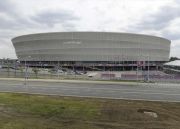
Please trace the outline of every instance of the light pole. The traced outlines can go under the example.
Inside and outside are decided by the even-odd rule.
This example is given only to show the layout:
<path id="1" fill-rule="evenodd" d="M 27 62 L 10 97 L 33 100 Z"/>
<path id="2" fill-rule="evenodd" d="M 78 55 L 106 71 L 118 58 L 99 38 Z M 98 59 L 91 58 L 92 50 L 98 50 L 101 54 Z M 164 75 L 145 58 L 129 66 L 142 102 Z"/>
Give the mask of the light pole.
<path id="1" fill-rule="evenodd" d="M 59 59 L 58 62 L 58 80 L 59 78 L 59 71 L 60 73 L 59 68 Z"/>
<path id="2" fill-rule="evenodd" d="M 149 54 L 148 56 L 148 79 L 147 77 L 149 83 Z"/>
<path id="3" fill-rule="evenodd" d="M 25 61 L 25 69 L 24 73 L 25 71 L 24 76 L 24 85 L 26 85 L 27 81 L 27 69 L 26 62 L 26 58 Z"/>
<path id="4" fill-rule="evenodd" d="M 57 76 L 59 80 L 60 74 L 60 62 L 59 57 L 55 57 L 54 59 L 56 60 L 54 62 L 56 67 L 55 67 L 57 71 L 56 74 L 57 75 L 56 78 Z"/>
<path id="5" fill-rule="evenodd" d="M 16 74 L 17 64 L 17 60 L 15 60 L 14 63 L 14 76 L 16 79 Z"/>
<path id="6" fill-rule="evenodd" d="M 138 77 L 138 73 L 139 73 L 139 56 L 137 57 L 137 60 L 136 60 L 136 66 L 138 66 L 136 67 L 136 75 L 137 75 L 136 80 L 138 83 L 139 77 Z M 139 54 L 138 54 L 139 55 Z"/>
<path id="7" fill-rule="evenodd" d="M 25 71 L 24 84 L 25 86 L 27 83 L 28 75 L 27 71 L 28 73 L 27 69 L 28 70 L 26 59 L 26 56 L 24 62 L 25 60 Z M 27 56 L 27 58 L 31 58 L 31 56 Z"/>

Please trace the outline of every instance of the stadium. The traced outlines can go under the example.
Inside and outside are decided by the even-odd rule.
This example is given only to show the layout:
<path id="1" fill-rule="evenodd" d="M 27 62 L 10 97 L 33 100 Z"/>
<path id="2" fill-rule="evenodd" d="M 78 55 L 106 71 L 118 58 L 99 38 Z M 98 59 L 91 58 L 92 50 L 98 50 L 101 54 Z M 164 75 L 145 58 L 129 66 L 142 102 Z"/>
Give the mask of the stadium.
<path id="1" fill-rule="evenodd" d="M 13 38 L 12 41 L 16 51 L 16 54 L 21 63 L 26 63 L 30 66 L 35 67 L 41 66 L 46 67 L 56 67 L 67 68 L 75 70 L 104 71 L 112 70 L 116 71 L 135 70 L 139 67 L 146 70 L 149 69 L 160 69 L 163 63 L 169 60 L 170 46 L 171 42 L 167 39 L 160 37 L 147 35 L 127 33 L 105 32 L 56 32 L 52 33 L 42 33 L 25 35 Z"/>

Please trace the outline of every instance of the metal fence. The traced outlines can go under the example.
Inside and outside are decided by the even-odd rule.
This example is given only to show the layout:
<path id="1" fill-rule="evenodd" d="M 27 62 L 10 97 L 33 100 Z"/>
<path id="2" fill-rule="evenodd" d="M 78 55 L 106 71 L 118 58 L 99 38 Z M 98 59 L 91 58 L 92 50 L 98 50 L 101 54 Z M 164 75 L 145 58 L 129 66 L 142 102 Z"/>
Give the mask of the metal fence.
<path id="1" fill-rule="evenodd" d="M 69 68 L 68 67 L 64 67 L 60 64 L 55 64 L 54 66 L 48 67 L 43 65 L 33 66 L 33 67 L 27 63 L 21 63 L 21 64 L 14 61 L 15 62 L 7 63 L 8 62 L 1 63 L 0 72 L 0 78 L 17 78 L 38 79 L 72 79 L 93 80 L 109 80 L 130 81 L 137 81 L 146 82 L 173 83 L 179 83 L 180 81 L 180 74 L 175 73 L 171 72 L 166 73 L 163 69 L 154 70 L 148 70 L 150 69 L 142 70 L 144 69 L 140 67 L 137 69 L 133 68 L 130 70 L 124 70 L 123 66 L 115 63 L 114 66 L 116 67 L 110 67 L 114 65 L 110 63 L 108 67 L 103 67 L 103 64 L 102 64 L 98 66 L 102 66 L 102 68 L 97 68 L 92 66 L 92 68 L 91 69 L 89 65 L 85 64 L 90 71 L 84 70 L 84 66 L 81 65 L 83 68 L 83 70 L 79 70 L 78 71 L 77 66 L 73 65 Z"/>

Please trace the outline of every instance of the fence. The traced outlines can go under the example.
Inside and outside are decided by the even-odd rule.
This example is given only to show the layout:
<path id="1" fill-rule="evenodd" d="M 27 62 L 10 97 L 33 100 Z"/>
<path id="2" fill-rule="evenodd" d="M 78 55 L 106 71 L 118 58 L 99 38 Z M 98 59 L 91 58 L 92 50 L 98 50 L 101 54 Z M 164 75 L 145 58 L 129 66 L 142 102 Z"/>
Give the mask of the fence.
<path id="1" fill-rule="evenodd" d="M 57 64 L 52 67 L 46 67 L 42 65 L 36 66 L 38 67 L 33 67 L 29 66 L 29 64 L 24 65 L 26 64 L 17 65 L 15 61 L 14 63 L 1 65 L 0 70 L 0 78 L 17 78 L 46 79 L 70 79 L 97 80 L 113 80 L 142 81 L 148 82 L 171 83 L 179 83 L 180 81 L 180 74 L 169 73 L 171 72 L 165 73 L 162 69 L 154 70 L 144 70 L 140 68 L 137 69 L 133 68 L 127 71 L 122 71 L 125 70 L 119 67 L 124 67 L 123 65 L 113 64 L 104 67 L 101 63 L 101 68 L 91 67 L 91 69 L 89 65 L 86 67 L 92 71 L 84 71 L 85 66 L 82 65 L 80 66 L 84 68 L 80 70 L 79 71 L 78 66 L 63 67 L 61 65 Z M 115 68 L 111 67 L 115 65 Z M 94 72 L 93 74 L 91 73 Z"/>

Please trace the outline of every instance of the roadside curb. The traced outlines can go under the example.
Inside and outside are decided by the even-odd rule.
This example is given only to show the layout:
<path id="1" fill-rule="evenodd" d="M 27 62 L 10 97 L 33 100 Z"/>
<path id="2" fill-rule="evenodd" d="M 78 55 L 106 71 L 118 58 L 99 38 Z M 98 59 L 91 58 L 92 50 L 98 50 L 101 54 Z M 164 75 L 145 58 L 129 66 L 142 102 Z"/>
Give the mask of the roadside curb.
<path id="1" fill-rule="evenodd" d="M 109 81 L 105 80 L 107 81 L 99 80 L 65 80 L 49 79 L 27 79 L 28 82 L 47 82 L 62 83 L 74 83 L 79 84 L 77 83 L 82 84 L 80 83 L 84 84 L 82 83 L 87 84 L 100 84 L 109 85 L 107 84 L 112 85 L 119 85 L 117 84 L 121 85 L 134 86 L 164 86 L 168 85 L 175 86 L 179 86 L 179 84 L 167 83 L 153 83 L 137 82 L 125 82 Z M 0 78 L 0 81 L 24 81 L 24 78 Z"/>
<path id="2" fill-rule="evenodd" d="M 143 85 L 146 83 L 142 83 L 138 82 L 139 83 L 133 82 L 117 82 L 109 81 L 89 80 L 63 80 L 47 79 L 29 79 L 26 81 L 31 82 L 48 82 L 63 83 L 80 83 L 95 84 L 117 84 L 115 85 L 120 84 L 131 86 L 129 85 L 134 86 L 143 84 Z M 0 78 L 1 81 L 24 81 L 24 78 Z"/>

